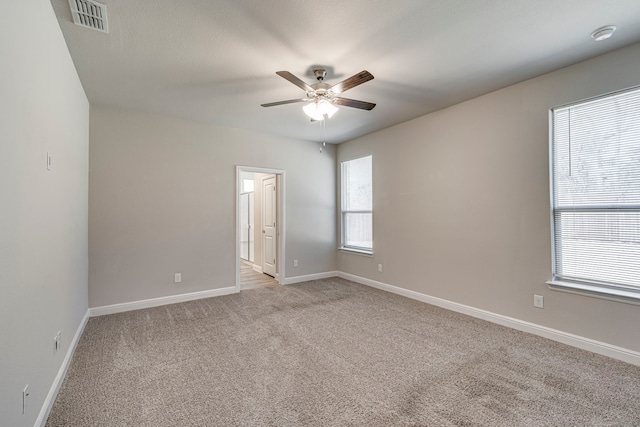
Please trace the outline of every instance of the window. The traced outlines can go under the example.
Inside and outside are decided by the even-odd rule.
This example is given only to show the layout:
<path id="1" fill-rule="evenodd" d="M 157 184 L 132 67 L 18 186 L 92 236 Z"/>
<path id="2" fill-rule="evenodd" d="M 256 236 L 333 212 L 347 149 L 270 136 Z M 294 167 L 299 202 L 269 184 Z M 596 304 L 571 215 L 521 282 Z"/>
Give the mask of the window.
<path id="1" fill-rule="evenodd" d="M 591 100 L 553 109 L 551 113 L 551 171 L 553 254 L 553 278 L 549 285 L 623 298 L 640 299 L 640 87 Z"/>
<path id="2" fill-rule="evenodd" d="M 246 193 L 255 191 L 254 190 L 254 179 L 243 179 L 242 182 L 242 191 L 243 193 L 248 192 Z"/>
<path id="3" fill-rule="evenodd" d="M 341 214 L 342 220 L 342 249 L 371 254 L 373 250 L 372 223 L 372 155 L 348 161 L 342 162 L 341 176 L 342 190 Z"/>

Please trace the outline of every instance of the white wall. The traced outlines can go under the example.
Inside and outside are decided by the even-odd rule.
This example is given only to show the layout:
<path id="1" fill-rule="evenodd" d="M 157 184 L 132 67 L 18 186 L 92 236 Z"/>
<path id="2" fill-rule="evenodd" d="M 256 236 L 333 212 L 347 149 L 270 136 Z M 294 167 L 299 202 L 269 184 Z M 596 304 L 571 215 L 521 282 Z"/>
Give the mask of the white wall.
<path id="1" fill-rule="evenodd" d="M 0 424 L 4 426 L 33 426 L 71 342 L 87 310 L 87 222 L 89 106 L 51 6 L 48 0 L 4 2 L 0 16 L 0 139 L 0 318 Z M 22 416 L 22 389 L 27 383 L 31 392 L 27 413 Z M 62 347 L 55 355 L 53 351 L 53 337 L 62 330 Z M 49 172 L 46 167 L 46 151 L 52 152 L 53 168 Z"/>
<path id="2" fill-rule="evenodd" d="M 374 258 L 344 253 L 338 254 L 338 269 L 344 272 L 634 350 L 640 352 L 640 311 L 638 306 L 549 290 L 545 283 L 551 276 L 548 162 L 548 111 L 551 107 L 640 84 L 640 44 L 545 75 L 340 145 L 338 149 L 338 161 L 373 153 L 374 219 Z M 545 296 L 545 309 L 536 309 L 532 305 L 534 293 Z M 377 263 L 383 263 L 383 273 L 377 273 Z"/>
<path id="3" fill-rule="evenodd" d="M 336 268 L 335 213 L 335 148 L 330 147 L 319 154 L 319 144 L 270 136 L 254 132 L 193 122 L 162 116 L 92 106 L 90 127 L 89 254 L 89 306 L 93 307 L 234 286 L 236 261 L 235 198 L 236 165 L 286 170 L 286 277 L 331 271 Z M 175 272 L 182 272 L 182 284 L 173 283 Z M 300 267 L 293 270 L 293 258 L 300 260 Z"/>

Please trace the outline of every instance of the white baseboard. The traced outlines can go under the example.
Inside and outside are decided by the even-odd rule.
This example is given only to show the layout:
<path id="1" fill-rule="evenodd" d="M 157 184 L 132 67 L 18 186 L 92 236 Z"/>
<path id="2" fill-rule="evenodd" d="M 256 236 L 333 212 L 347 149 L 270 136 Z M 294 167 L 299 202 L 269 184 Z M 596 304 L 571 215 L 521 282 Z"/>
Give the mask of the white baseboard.
<path id="1" fill-rule="evenodd" d="M 91 317 L 117 313 L 147 308 L 183 302 L 212 297 L 238 293 L 239 289 L 235 286 L 195 292 L 168 296 L 116 304 L 90 308 L 89 311 Z"/>
<path id="2" fill-rule="evenodd" d="M 284 285 L 288 285 L 303 282 L 322 279 L 339 276 L 339 272 L 335 271 L 331 271 L 329 272 L 317 273 L 306 275 L 297 276 L 289 277 L 285 278 L 282 284 Z"/>
<path id="3" fill-rule="evenodd" d="M 44 427 L 50 412 L 52 408 L 69 366 L 78 343 L 90 316 L 88 308 L 78 327 L 69 346 L 68 350 L 64 358 L 56 376 L 44 401 L 38 416 L 34 425 L 34 427 Z"/>
<path id="4" fill-rule="evenodd" d="M 122 303 L 104 306 L 89 308 L 89 313 L 90 317 L 94 317 L 111 314 L 166 305 L 200 299 L 238 293 L 239 289 L 235 286 L 216 289 L 175 295 Z M 282 284 L 287 285 L 307 281 L 339 276 L 337 271 L 318 273 L 308 275 L 285 278 Z M 253 269 L 262 272 L 260 267 L 254 265 Z"/>
<path id="5" fill-rule="evenodd" d="M 336 272 L 339 277 L 372 287 L 420 301 L 491 322 L 536 335 L 595 353 L 640 366 L 640 352 L 635 351 L 590 339 L 547 327 L 502 315 L 432 296 L 409 290 L 384 283 L 343 272 Z"/>
<path id="6" fill-rule="evenodd" d="M 262 274 L 263 272 L 263 270 L 261 266 L 254 264 L 253 263 L 253 267 L 252 267 L 255 272 Z"/>

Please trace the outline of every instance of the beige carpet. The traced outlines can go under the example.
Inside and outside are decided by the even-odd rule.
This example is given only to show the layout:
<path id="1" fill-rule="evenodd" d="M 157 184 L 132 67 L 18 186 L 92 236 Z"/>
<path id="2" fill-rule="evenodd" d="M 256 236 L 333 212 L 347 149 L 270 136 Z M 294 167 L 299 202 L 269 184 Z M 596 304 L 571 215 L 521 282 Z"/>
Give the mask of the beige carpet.
<path id="1" fill-rule="evenodd" d="M 46 426 L 471 426 L 640 426 L 640 368 L 567 346 L 340 279 L 329 279 L 284 287 L 275 286 L 243 291 L 239 294 L 89 319 Z"/>

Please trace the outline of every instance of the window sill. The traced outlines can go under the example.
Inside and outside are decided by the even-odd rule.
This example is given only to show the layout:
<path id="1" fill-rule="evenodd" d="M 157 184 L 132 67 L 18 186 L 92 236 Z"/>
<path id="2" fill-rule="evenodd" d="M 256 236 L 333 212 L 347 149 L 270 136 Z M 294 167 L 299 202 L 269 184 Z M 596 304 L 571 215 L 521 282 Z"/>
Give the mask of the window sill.
<path id="1" fill-rule="evenodd" d="M 360 250 L 351 248 L 339 247 L 338 249 L 340 252 L 351 253 L 358 255 L 364 256 L 373 257 L 373 253 L 372 251 Z"/>
<path id="2" fill-rule="evenodd" d="M 610 288 L 584 283 L 580 283 L 557 280 L 551 280 L 546 282 L 551 290 L 577 294 L 587 296 L 636 305 L 640 305 L 640 291 L 636 292 L 632 290 L 627 290 Z"/>

